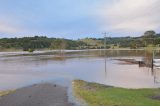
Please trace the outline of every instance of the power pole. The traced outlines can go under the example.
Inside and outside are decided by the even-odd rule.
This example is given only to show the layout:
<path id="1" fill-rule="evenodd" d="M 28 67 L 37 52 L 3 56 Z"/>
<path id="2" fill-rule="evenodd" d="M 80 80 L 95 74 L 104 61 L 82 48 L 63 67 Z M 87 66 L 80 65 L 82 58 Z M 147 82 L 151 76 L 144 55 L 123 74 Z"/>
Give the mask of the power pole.
<path id="1" fill-rule="evenodd" d="M 106 39 L 107 33 L 106 32 L 102 33 L 104 34 L 104 49 L 106 49 Z"/>
<path id="2" fill-rule="evenodd" d="M 104 34 L 104 53 L 105 65 L 105 77 L 106 75 L 107 68 L 106 65 L 106 61 L 107 63 L 106 58 L 106 39 L 107 33 L 106 32 L 102 34 Z"/>

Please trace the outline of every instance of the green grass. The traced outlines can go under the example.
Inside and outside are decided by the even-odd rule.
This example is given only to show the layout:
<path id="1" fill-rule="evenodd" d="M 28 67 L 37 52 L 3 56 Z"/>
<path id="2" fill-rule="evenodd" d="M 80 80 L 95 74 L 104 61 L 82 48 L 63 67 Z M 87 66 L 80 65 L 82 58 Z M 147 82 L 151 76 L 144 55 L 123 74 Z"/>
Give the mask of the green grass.
<path id="1" fill-rule="evenodd" d="M 83 99 L 89 106 L 160 106 L 160 100 L 153 99 L 153 97 L 158 95 L 159 98 L 160 94 L 160 89 L 128 89 L 112 87 L 107 86 L 99 84 L 86 82 L 81 80 L 75 80 L 73 83 L 73 87 L 75 95 L 79 98 Z"/>

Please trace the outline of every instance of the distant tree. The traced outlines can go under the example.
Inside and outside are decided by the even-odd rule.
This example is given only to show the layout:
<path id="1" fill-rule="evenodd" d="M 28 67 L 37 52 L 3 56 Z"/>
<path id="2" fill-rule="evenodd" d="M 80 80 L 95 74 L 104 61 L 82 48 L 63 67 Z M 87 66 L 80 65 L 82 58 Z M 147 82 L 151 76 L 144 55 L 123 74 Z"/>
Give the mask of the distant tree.
<path id="1" fill-rule="evenodd" d="M 145 37 L 149 37 L 149 38 L 153 37 L 157 36 L 156 35 L 155 31 L 151 30 L 150 31 L 146 31 L 144 34 Z"/>
<path id="2" fill-rule="evenodd" d="M 131 42 L 130 44 L 130 48 L 133 49 L 137 49 L 137 45 L 136 42 Z"/>
<path id="3" fill-rule="evenodd" d="M 34 49 L 30 49 L 29 47 L 28 52 L 34 52 Z"/>
<path id="4" fill-rule="evenodd" d="M 55 40 L 51 43 L 50 49 L 51 48 L 52 49 L 56 49 L 61 50 L 66 48 L 66 44 L 65 40 L 61 39 L 57 39 Z"/>
<path id="5" fill-rule="evenodd" d="M 143 41 L 145 45 L 146 46 L 150 44 L 154 45 L 155 43 L 156 34 L 155 31 L 149 30 L 151 31 L 146 31 L 143 36 Z"/>
<path id="6" fill-rule="evenodd" d="M 159 45 L 160 43 L 160 37 L 156 38 L 155 41 L 156 45 Z"/>

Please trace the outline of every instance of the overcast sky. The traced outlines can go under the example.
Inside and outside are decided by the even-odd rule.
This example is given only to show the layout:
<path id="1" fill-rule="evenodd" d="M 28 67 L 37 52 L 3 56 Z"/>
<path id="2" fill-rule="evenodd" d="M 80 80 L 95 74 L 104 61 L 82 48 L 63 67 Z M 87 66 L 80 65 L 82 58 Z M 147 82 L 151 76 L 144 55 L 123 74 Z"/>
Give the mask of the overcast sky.
<path id="1" fill-rule="evenodd" d="M 89 37 L 103 37 L 102 33 L 107 32 L 109 36 L 113 37 L 118 36 L 139 36 L 143 34 L 147 30 L 155 30 L 158 34 L 160 31 L 160 0 L 0 0 L 0 38 L 5 37 L 20 37 L 27 36 L 42 35 L 50 37 L 61 37 L 73 39 Z"/>

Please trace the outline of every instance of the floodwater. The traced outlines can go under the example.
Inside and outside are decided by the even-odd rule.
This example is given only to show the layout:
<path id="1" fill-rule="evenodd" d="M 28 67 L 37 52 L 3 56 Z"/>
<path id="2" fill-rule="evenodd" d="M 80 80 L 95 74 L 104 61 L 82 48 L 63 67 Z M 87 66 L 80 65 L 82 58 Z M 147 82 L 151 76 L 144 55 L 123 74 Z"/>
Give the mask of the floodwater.
<path id="1" fill-rule="evenodd" d="M 79 79 L 92 82 L 96 82 L 102 84 L 126 88 L 156 88 L 160 87 L 160 69 L 151 70 L 151 68 L 147 66 L 139 66 L 139 64 L 129 63 L 125 61 L 121 61 L 118 59 L 133 59 L 137 60 L 142 59 L 147 62 L 151 61 L 152 54 L 148 52 L 141 50 L 137 51 L 133 50 L 106 50 L 108 51 L 100 50 L 88 50 L 86 51 L 67 51 L 63 53 L 55 53 L 54 51 L 48 52 L 24 53 L 23 52 L 19 53 L 0 53 L 0 90 L 14 89 L 41 82 L 53 82 L 58 83 L 64 86 L 68 86 L 71 81 L 75 79 Z M 158 53 L 157 58 L 159 55 L 159 51 Z"/>

